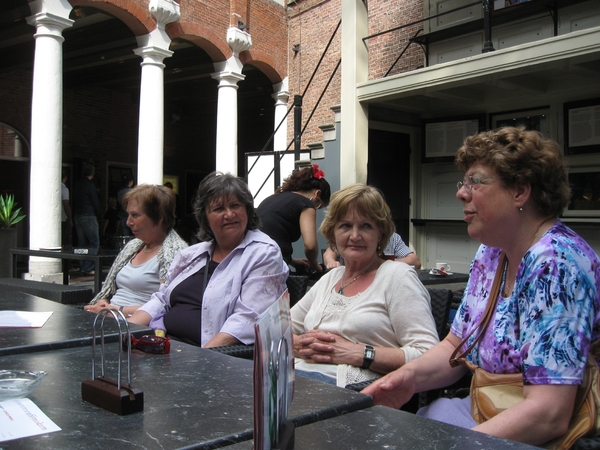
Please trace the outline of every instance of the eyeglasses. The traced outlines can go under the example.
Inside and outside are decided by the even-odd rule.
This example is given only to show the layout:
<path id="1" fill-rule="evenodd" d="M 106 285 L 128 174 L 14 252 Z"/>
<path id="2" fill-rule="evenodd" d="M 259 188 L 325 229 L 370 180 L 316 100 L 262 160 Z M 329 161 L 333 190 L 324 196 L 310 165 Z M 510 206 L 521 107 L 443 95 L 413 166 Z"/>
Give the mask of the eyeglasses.
<path id="1" fill-rule="evenodd" d="M 473 189 L 477 189 L 479 185 L 484 184 L 488 181 L 494 179 L 494 177 L 483 178 L 476 176 L 467 176 L 461 181 L 457 182 L 457 190 L 460 191 L 463 186 L 470 195 Z"/>
<path id="2" fill-rule="evenodd" d="M 143 335 L 138 339 L 131 335 L 131 341 L 132 345 L 131 348 L 139 350 L 143 352 L 157 354 L 168 354 L 170 351 L 170 338 L 151 335 Z M 124 341 L 124 346 L 126 350 L 126 344 Z"/>

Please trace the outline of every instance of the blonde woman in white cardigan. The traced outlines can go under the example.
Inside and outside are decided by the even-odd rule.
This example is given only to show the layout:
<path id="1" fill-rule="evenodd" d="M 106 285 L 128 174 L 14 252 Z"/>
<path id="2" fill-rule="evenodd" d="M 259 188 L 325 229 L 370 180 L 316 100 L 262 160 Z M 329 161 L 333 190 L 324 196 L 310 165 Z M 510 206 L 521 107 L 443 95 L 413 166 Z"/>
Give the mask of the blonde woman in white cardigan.
<path id="1" fill-rule="evenodd" d="M 322 277 L 291 310 L 294 336 L 294 354 L 296 358 L 296 372 L 301 376 L 306 376 L 342 386 L 379 377 L 396 369 L 419 356 L 439 341 L 431 309 L 429 294 L 418 278 L 416 271 L 407 264 L 384 260 L 382 252 L 395 229 L 389 208 L 380 192 L 375 188 L 362 184 L 354 184 L 333 194 L 325 219 L 320 228 L 332 248 L 338 251 L 345 261 L 345 266 L 335 268 Z"/>
<path id="2" fill-rule="evenodd" d="M 123 206 L 128 213 L 127 225 L 136 237 L 118 255 L 109 272 L 101 290 L 84 309 L 96 313 L 104 308 L 119 309 L 127 316 L 132 315 L 141 305 L 145 304 L 164 281 L 171 262 L 177 253 L 188 246 L 173 229 L 175 222 L 175 196 L 173 191 L 163 186 L 142 184 L 125 193 L 122 202 Z"/>

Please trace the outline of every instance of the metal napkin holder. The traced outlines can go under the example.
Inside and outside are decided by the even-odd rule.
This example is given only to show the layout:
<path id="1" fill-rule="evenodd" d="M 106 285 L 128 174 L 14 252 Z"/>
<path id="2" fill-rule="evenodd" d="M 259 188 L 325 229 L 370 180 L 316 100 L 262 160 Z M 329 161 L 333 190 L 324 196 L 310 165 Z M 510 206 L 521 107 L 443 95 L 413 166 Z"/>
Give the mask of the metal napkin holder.
<path id="1" fill-rule="evenodd" d="M 142 391 L 131 386 L 131 337 L 128 323 L 122 312 L 110 309 L 103 309 L 96 315 L 93 325 L 92 363 L 91 379 L 82 381 L 81 391 L 83 400 L 114 413 L 122 415 L 143 411 L 144 400 Z M 119 331 L 119 345 L 117 381 L 105 377 L 105 351 L 104 326 L 107 315 L 111 315 L 116 321 Z M 96 328 L 100 323 L 101 337 L 100 341 L 101 349 L 101 373 L 100 377 L 95 377 L 96 359 Z M 121 368 L 123 356 L 123 344 L 127 342 L 127 384 L 121 383 Z"/>

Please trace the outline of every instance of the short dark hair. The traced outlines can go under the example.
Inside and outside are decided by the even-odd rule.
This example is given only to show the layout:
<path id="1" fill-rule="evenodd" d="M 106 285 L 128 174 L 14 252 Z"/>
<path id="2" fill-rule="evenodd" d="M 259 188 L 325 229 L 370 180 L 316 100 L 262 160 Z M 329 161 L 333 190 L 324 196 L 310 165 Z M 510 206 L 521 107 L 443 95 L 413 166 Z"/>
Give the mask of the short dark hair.
<path id="1" fill-rule="evenodd" d="M 84 164 L 82 168 L 82 174 L 84 177 L 88 177 L 95 174 L 95 168 L 93 165 L 89 164 Z"/>
<path id="2" fill-rule="evenodd" d="M 156 226 L 162 220 L 162 227 L 166 234 L 174 227 L 176 221 L 175 210 L 176 201 L 173 191 L 163 186 L 157 185 L 142 184 L 130 189 L 123 197 L 122 202 L 122 208 L 126 210 L 129 201 L 136 200 L 140 205 L 144 212 L 152 221 Z"/>
<path id="3" fill-rule="evenodd" d="M 130 172 L 124 172 L 121 177 L 123 186 L 128 186 L 131 181 L 133 181 L 133 174 Z"/>
<path id="4" fill-rule="evenodd" d="M 259 220 L 254 207 L 253 197 L 245 181 L 229 173 L 223 173 L 215 171 L 205 177 L 199 185 L 193 204 L 193 208 L 196 219 L 199 225 L 199 229 L 197 236 L 200 241 L 210 241 L 214 240 L 214 235 L 208 223 L 207 209 L 213 201 L 222 198 L 229 198 L 234 197 L 245 206 L 248 219 L 246 231 L 258 228 Z"/>
<path id="5" fill-rule="evenodd" d="M 569 185 L 567 168 L 561 156 L 558 143 L 554 140 L 548 139 L 536 131 L 527 130 L 523 127 L 504 127 L 497 130 L 482 132 L 466 138 L 463 144 L 455 156 L 455 163 L 461 171 L 465 172 L 476 163 L 490 167 L 502 180 L 505 186 L 512 188 L 521 185 L 529 184 L 531 188 L 531 196 L 540 214 L 555 217 L 561 214 L 570 201 L 571 193 Z"/>

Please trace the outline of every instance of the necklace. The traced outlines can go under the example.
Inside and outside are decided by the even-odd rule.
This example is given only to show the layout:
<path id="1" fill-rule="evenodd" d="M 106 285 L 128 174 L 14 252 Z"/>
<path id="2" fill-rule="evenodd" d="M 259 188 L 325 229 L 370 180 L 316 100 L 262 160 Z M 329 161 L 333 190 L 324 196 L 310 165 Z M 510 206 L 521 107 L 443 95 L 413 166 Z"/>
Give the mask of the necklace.
<path id="1" fill-rule="evenodd" d="M 146 253 L 151 253 L 155 251 L 161 247 L 163 245 L 159 245 L 154 248 L 145 248 L 148 246 L 146 246 L 141 250 Z"/>
<path id="2" fill-rule="evenodd" d="M 370 266 L 349 282 L 345 284 L 344 285 L 343 280 L 342 278 L 342 282 L 338 291 L 338 295 L 339 294 L 343 295 L 343 289 L 347 287 L 356 281 L 361 277 L 370 271 L 377 262 L 377 258 Z"/>

